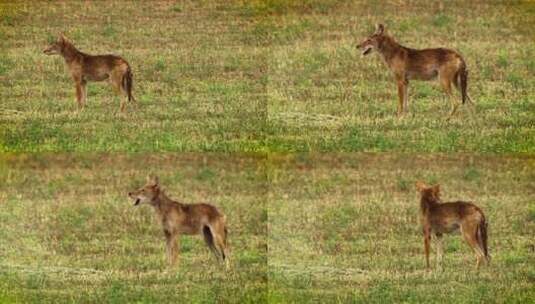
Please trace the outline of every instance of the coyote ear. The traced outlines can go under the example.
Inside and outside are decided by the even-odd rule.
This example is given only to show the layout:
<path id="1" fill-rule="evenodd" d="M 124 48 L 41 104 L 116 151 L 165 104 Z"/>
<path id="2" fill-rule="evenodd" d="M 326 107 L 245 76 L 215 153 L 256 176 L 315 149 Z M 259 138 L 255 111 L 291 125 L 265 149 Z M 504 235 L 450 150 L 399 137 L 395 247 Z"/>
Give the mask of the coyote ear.
<path id="1" fill-rule="evenodd" d="M 64 43 L 64 42 L 68 41 L 67 37 L 63 34 L 65 33 L 60 33 L 58 36 L 58 42 Z"/>
<path id="2" fill-rule="evenodd" d="M 441 185 L 437 184 L 433 186 L 432 189 L 433 192 L 435 196 L 436 197 L 438 198 L 440 194 L 440 186 Z"/>
<path id="3" fill-rule="evenodd" d="M 376 30 L 375 34 L 382 35 L 384 32 L 385 28 L 383 24 L 376 24 Z"/>
<path id="4" fill-rule="evenodd" d="M 147 183 L 151 185 L 155 186 L 159 185 L 159 178 L 157 176 L 150 174 L 147 177 Z"/>
<path id="5" fill-rule="evenodd" d="M 427 187 L 427 186 L 424 182 L 420 181 L 417 181 L 415 185 L 418 191 L 420 191 L 420 192 L 426 189 Z"/>

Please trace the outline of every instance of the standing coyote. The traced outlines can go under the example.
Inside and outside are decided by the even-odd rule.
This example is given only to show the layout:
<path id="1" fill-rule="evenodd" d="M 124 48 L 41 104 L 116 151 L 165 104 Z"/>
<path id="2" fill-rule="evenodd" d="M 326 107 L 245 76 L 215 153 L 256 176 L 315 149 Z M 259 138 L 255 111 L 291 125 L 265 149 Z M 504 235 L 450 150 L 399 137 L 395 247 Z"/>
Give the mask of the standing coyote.
<path id="1" fill-rule="evenodd" d="M 50 55 L 59 54 L 64 58 L 72 77 L 76 87 L 76 98 L 80 108 L 84 107 L 86 99 L 86 85 L 88 81 L 100 81 L 109 80 L 116 92 L 124 94 L 129 101 L 135 102 L 132 93 L 133 77 L 131 69 L 127 61 L 118 56 L 112 55 L 90 55 L 80 52 L 62 33 L 57 40 L 49 45 L 44 51 L 45 54 Z M 122 112 L 125 110 L 126 100 L 121 100 L 120 108 Z"/>
<path id="2" fill-rule="evenodd" d="M 170 265 L 175 265 L 178 259 L 179 247 L 179 237 L 181 234 L 192 235 L 202 234 L 207 245 L 219 260 L 219 257 L 225 264 L 227 268 L 229 267 L 228 260 L 227 231 L 225 220 L 225 216 L 215 207 L 209 204 L 185 204 L 174 201 L 167 197 L 160 185 L 157 177 L 148 176 L 146 185 L 135 191 L 127 193 L 135 202 L 135 207 L 141 203 L 147 203 L 155 208 L 158 218 L 161 223 L 166 240 L 167 248 L 167 257 Z"/>
<path id="3" fill-rule="evenodd" d="M 420 181 L 416 183 L 416 187 L 421 196 L 421 217 L 423 229 L 425 250 L 426 264 L 428 268 L 430 267 L 429 260 L 430 242 L 432 233 L 436 237 L 437 243 L 437 265 L 440 266 L 443 254 L 442 234 L 452 232 L 459 229 L 466 241 L 474 251 L 476 255 L 476 267 L 479 268 L 481 261 L 489 262 L 490 258 L 487 247 L 487 224 L 482 210 L 472 203 L 460 201 L 443 203 L 440 199 L 440 187 L 438 184 L 432 187 L 428 186 L 423 182 Z"/>
<path id="4" fill-rule="evenodd" d="M 463 105 L 466 101 L 472 102 L 467 92 L 467 85 L 468 71 L 465 61 L 459 53 L 453 50 L 444 48 L 438 48 L 417 50 L 405 47 L 396 42 L 393 38 L 385 33 L 385 28 L 382 24 L 378 24 L 374 33 L 356 47 L 362 50 L 362 55 L 368 55 L 374 49 L 378 51 L 382 56 L 386 64 L 393 73 L 398 86 L 399 102 L 397 112 L 399 116 L 405 113 L 408 109 L 408 88 L 409 80 L 413 79 L 422 80 L 431 80 L 438 77 L 441 84 L 451 104 L 450 119 L 455 113 L 459 105 L 454 99 L 452 93 L 451 86 L 452 82 L 461 93 Z"/>

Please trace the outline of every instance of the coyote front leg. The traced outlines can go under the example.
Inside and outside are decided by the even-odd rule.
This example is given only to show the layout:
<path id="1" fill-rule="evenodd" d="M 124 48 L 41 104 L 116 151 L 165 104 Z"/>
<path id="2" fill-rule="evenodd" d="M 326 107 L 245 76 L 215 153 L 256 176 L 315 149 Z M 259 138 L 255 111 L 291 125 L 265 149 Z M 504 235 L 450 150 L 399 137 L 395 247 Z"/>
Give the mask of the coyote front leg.
<path id="1" fill-rule="evenodd" d="M 437 256 L 436 260 L 436 264 L 437 268 L 442 270 L 442 266 L 444 250 L 443 243 L 442 234 L 438 233 L 435 234 Z"/>
<path id="2" fill-rule="evenodd" d="M 84 109 L 83 108 L 85 104 L 85 84 L 83 80 L 79 79 L 75 79 L 76 93 L 76 97 L 78 105 L 80 109 Z"/>
<path id="3" fill-rule="evenodd" d="M 168 231 L 164 231 L 165 237 L 166 237 L 167 253 L 167 257 L 169 265 L 172 266 L 176 265 L 178 257 L 179 246 L 178 245 L 178 235 L 176 234 L 172 234 L 172 233 Z"/>
<path id="4" fill-rule="evenodd" d="M 431 232 L 429 227 L 424 227 L 423 234 L 424 232 L 424 249 L 425 253 L 426 265 L 428 269 L 430 268 L 430 264 L 429 260 L 430 250 Z"/>
<path id="5" fill-rule="evenodd" d="M 398 104 L 398 108 L 397 115 L 400 116 L 404 113 L 405 113 L 407 109 L 408 99 L 407 92 L 408 82 L 405 78 L 398 77 L 397 81 L 398 87 L 398 95 L 399 99 Z"/>

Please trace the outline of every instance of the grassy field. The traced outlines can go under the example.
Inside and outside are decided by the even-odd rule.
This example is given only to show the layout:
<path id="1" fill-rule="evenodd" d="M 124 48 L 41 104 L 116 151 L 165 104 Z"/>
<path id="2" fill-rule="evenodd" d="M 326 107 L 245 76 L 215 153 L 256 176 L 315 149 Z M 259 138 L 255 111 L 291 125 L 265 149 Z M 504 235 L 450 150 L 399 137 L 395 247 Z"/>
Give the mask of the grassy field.
<path id="1" fill-rule="evenodd" d="M 269 302 L 360 303 L 529 303 L 535 296 L 535 250 L 533 240 L 535 232 L 535 192 L 533 186 L 535 163 L 534 157 L 505 157 L 462 155 L 453 156 L 447 155 L 359 154 L 334 154 L 326 155 L 271 156 L 269 177 L 271 188 L 268 196 Z M 490 267 L 475 271 L 475 257 L 459 235 L 445 236 L 444 271 L 426 271 L 423 250 L 423 240 L 418 218 L 419 200 L 414 184 L 418 179 L 441 184 L 442 197 L 444 201 L 463 199 L 476 202 L 485 212 L 489 225 L 489 249 L 492 259 Z M 434 268 L 434 245 L 431 260 Z"/>
<path id="2" fill-rule="evenodd" d="M 273 26 L 269 64 L 267 148 L 272 151 L 416 151 L 437 152 L 466 151 L 503 152 L 534 152 L 535 72 L 535 46 L 532 42 L 535 35 L 535 4 L 522 4 L 512 1 L 492 4 L 488 1 L 451 1 L 441 7 L 438 1 L 410 1 L 411 5 L 397 1 L 310 1 L 310 5 L 301 6 L 281 5 L 280 12 L 263 23 Z M 386 23 L 387 31 L 401 43 L 412 48 L 425 48 L 442 46 L 457 49 L 465 56 L 469 69 L 469 91 L 478 107 L 472 116 L 466 107 L 450 122 L 446 121 L 449 105 L 437 83 L 412 81 L 410 88 L 410 115 L 402 120 L 396 119 L 397 89 L 392 76 L 377 53 L 363 58 L 354 47 L 374 31 L 374 24 Z"/>
<path id="3" fill-rule="evenodd" d="M 115 1 L 20 2 L 0 4 L 0 99 L 0 151 L 371 151 L 447 152 L 452 151 L 511 152 L 533 152 L 535 145 L 534 119 L 535 105 L 535 48 L 532 38 L 535 34 L 535 5 L 526 2 L 456 1 L 443 5 L 428 1 L 360 1 L 313 0 L 307 1 L 138 1 L 130 3 Z M 478 106 L 473 116 L 465 107 L 451 122 L 444 121 L 449 107 L 436 83 L 413 82 L 410 91 L 410 115 L 401 121 L 395 117 L 396 89 L 390 74 L 376 54 L 362 58 L 354 45 L 372 32 L 375 22 L 384 22 L 389 32 L 405 45 L 416 48 L 443 46 L 458 49 L 465 57 L 470 70 L 469 91 Z M 107 84 L 90 84 L 87 108 L 80 114 L 74 100 L 74 89 L 61 58 L 42 55 L 43 48 L 58 32 L 65 32 L 81 50 L 91 53 L 117 53 L 130 61 L 135 75 L 135 95 L 141 103 L 139 109 L 129 109 L 126 115 L 118 115 L 118 101 Z"/>
<path id="4" fill-rule="evenodd" d="M 535 277 L 535 191 L 532 184 L 535 177 L 535 11 L 534 1 L 365 1 L 323 0 L 47 1 L 0 1 L 0 245 L 0 302 L 151 303 L 303 303 L 474 302 L 525 303 L 534 298 Z M 392 76 L 376 53 L 362 58 L 355 45 L 371 34 L 380 21 L 401 44 L 412 48 L 447 47 L 462 52 L 469 69 L 469 92 L 476 105 L 473 112 L 463 106 L 452 120 L 445 121 L 450 107 L 436 82 L 410 82 L 409 114 L 402 119 L 396 118 L 397 92 Z M 189 202 L 207 200 L 216 202 L 229 216 L 233 269 L 225 273 L 198 238 L 183 238 L 180 268 L 171 270 L 165 266 L 163 236 L 149 207 L 134 208 L 125 193 L 142 184 L 149 171 L 159 174 L 171 197 Z M 489 217 L 492 266 L 475 272 L 473 255 L 458 236 L 447 237 L 444 272 L 424 270 L 423 244 L 418 219 L 418 199 L 413 183 L 419 179 L 442 183 L 444 199 L 476 200 Z M 134 95 L 140 104 L 120 114 L 119 100 L 108 83 L 89 83 L 86 109 L 78 111 L 73 84 L 61 57 L 43 55 L 43 49 L 62 32 L 82 51 L 92 54 L 114 53 L 128 59 L 134 74 Z"/>
<path id="5" fill-rule="evenodd" d="M 0 61 L 0 151 L 186 151 L 261 151 L 262 130 L 266 120 L 265 72 L 266 64 L 265 49 L 251 32 L 253 24 L 251 18 L 243 16 L 234 4 L 217 3 L 212 1 L 136 1 L 131 3 L 116 0 L 112 1 L 65 1 L 0 3 L 0 35 L 2 55 Z M 59 32 L 64 32 L 80 50 L 92 54 L 113 53 L 124 57 L 131 63 L 134 74 L 134 95 L 140 103 L 139 109 L 130 108 L 126 115 L 120 115 L 118 99 L 107 82 L 89 84 L 87 107 L 83 112 L 77 111 L 73 84 L 60 56 L 45 56 L 42 52 L 50 39 L 55 39 Z"/>
<path id="6" fill-rule="evenodd" d="M 3 155 L 0 164 L 0 243 L 0 303 L 215 303 L 261 303 L 267 300 L 267 211 L 265 205 L 266 179 L 261 160 L 257 157 L 189 154 L 185 155 L 65 155 Z M 134 207 L 126 193 L 144 184 L 148 170 L 160 175 L 161 182 L 170 197 L 187 202 L 211 201 L 227 213 L 232 267 L 227 273 L 206 248 L 201 237 L 182 237 L 180 261 L 177 270 L 166 267 L 164 238 L 151 206 Z"/>
<path id="7" fill-rule="evenodd" d="M 535 161 L 533 157 L 457 155 L 357 154 L 274 154 L 268 157 L 209 154 L 106 155 L 102 154 L 15 155 L 5 154 L 0 163 L 0 223 L 0 282 L 0 302 L 113 302 L 263 303 L 340 302 L 384 303 L 393 302 L 492 302 L 525 303 L 534 296 L 535 262 L 532 236 L 535 232 L 535 194 L 533 187 Z M 226 272 L 215 261 L 199 237 L 182 237 L 180 267 L 168 269 L 165 265 L 163 235 L 149 206 L 134 208 L 125 193 L 144 183 L 146 172 L 157 173 L 171 197 L 188 202 L 211 201 L 217 203 L 229 218 L 233 270 Z M 443 200 L 465 199 L 476 202 L 485 211 L 489 224 L 489 247 L 492 258 L 491 266 L 475 272 L 473 255 L 458 235 L 445 237 L 444 271 L 426 271 L 424 267 L 423 244 L 418 219 L 418 196 L 414 187 L 415 180 L 442 183 Z"/>

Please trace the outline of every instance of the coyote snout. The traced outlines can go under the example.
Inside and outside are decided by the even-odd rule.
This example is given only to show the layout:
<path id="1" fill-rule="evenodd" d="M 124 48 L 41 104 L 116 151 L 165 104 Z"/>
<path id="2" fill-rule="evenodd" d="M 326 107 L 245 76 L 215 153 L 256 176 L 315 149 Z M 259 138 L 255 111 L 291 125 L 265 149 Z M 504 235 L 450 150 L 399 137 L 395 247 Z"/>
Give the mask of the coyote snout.
<path id="1" fill-rule="evenodd" d="M 155 197 L 153 196 L 157 193 L 154 190 L 153 185 L 148 184 L 143 187 L 137 190 L 128 193 L 128 196 L 134 200 L 134 205 L 136 206 L 140 204 L 141 203 L 149 203 L 153 201 Z"/>
<path id="2" fill-rule="evenodd" d="M 64 35 L 60 35 L 58 39 L 50 44 L 43 52 L 47 55 L 60 55 L 64 58 L 76 87 L 76 99 L 80 108 L 84 107 L 87 95 L 86 86 L 88 81 L 100 81 L 109 80 L 116 92 L 125 96 L 121 101 L 120 109 L 124 112 L 126 104 L 126 99 L 132 102 L 136 102 L 132 95 L 133 77 L 131 69 L 127 61 L 118 56 L 112 55 L 88 55 L 78 50 Z"/>
<path id="3" fill-rule="evenodd" d="M 417 182 L 416 187 L 420 194 L 421 198 L 420 204 L 421 210 L 421 215 L 424 237 L 424 247 L 427 267 L 429 268 L 429 257 L 431 236 L 434 235 L 437 242 L 437 265 L 440 265 L 443 255 L 442 234 L 460 230 L 466 241 L 474 251 L 476 255 L 476 267 L 479 268 L 481 261 L 489 262 L 490 258 L 487 246 L 487 225 L 485 217 L 482 210 L 472 203 L 460 201 L 450 202 L 443 203 L 440 199 L 440 185 L 429 186 L 422 182 Z"/>
<path id="4" fill-rule="evenodd" d="M 381 36 L 378 29 L 376 32 L 359 44 L 356 47 L 361 50 L 361 55 L 364 56 L 370 54 L 373 50 L 375 47 L 376 49 L 380 40 Z"/>
<path id="5" fill-rule="evenodd" d="M 60 54 L 62 45 L 60 44 L 60 40 L 58 40 L 49 45 L 43 52 L 47 55 L 51 55 Z"/>
<path id="6" fill-rule="evenodd" d="M 159 220 L 162 226 L 166 240 L 167 248 L 167 256 L 169 264 L 175 265 L 178 259 L 179 247 L 179 238 L 181 234 L 192 235 L 203 235 L 207 245 L 217 258 L 222 260 L 228 269 L 229 265 L 228 256 L 226 217 L 213 205 L 204 203 L 194 204 L 185 204 L 171 200 L 160 186 L 158 178 L 149 176 L 145 185 L 139 189 L 128 193 L 129 197 L 134 200 L 134 205 L 148 204 L 154 207 Z"/>

